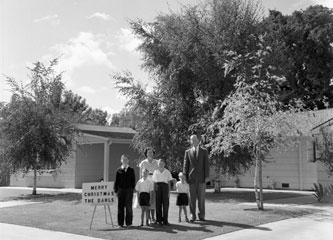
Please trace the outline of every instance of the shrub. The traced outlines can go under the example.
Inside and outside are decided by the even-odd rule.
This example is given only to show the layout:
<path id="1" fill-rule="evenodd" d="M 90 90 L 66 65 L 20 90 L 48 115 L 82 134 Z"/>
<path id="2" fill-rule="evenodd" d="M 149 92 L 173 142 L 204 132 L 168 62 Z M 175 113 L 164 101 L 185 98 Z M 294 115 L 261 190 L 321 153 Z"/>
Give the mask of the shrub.
<path id="1" fill-rule="evenodd" d="M 332 184 L 327 187 L 327 191 L 329 194 L 333 194 L 333 184 Z"/>
<path id="2" fill-rule="evenodd" d="M 322 202 L 321 201 L 324 197 L 326 195 L 327 189 L 324 188 L 320 183 L 318 184 L 314 183 L 314 187 L 313 189 L 315 193 L 313 194 L 317 199 L 318 202 Z"/>

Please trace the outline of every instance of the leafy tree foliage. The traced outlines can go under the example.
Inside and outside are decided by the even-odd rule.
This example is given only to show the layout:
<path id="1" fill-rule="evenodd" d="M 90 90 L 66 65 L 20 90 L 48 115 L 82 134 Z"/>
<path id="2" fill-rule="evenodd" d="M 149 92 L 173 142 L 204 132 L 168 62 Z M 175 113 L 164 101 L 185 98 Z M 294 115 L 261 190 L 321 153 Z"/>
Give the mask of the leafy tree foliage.
<path id="1" fill-rule="evenodd" d="M 194 109 L 201 109 L 197 106 L 199 101 L 206 110 L 215 107 L 216 101 L 226 96 L 232 88 L 235 79 L 224 76 L 223 72 L 226 55 L 226 51 L 245 52 L 253 48 L 255 42 L 251 34 L 255 33 L 260 17 L 260 8 L 251 1 L 232 0 L 234 1 L 207 1 L 202 5 L 184 8 L 180 14 L 172 13 L 165 15 L 159 15 L 154 23 L 145 23 L 141 21 L 130 22 L 134 33 L 143 40 L 143 44 L 138 48 L 142 51 L 144 63 L 143 67 L 156 77 L 157 86 L 161 89 L 168 89 L 168 92 L 164 91 L 162 97 L 167 98 L 171 91 L 180 103 L 179 106 L 186 106 L 184 110 L 191 117 L 202 114 Z"/>
<path id="2" fill-rule="evenodd" d="M 33 68 L 30 68 L 30 82 L 27 86 L 17 83 L 14 78 L 7 77 L 7 81 L 11 87 L 13 94 L 11 101 L 2 107 L 0 113 L 0 125 L 2 142 L 2 160 L 6 161 L 6 165 L 12 172 L 25 171 L 34 170 L 34 183 L 33 194 L 36 194 L 36 175 L 38 170 L 45 169 L 54 169 L 60 166 L 67 158 L 71 152 L 77 131 L 70 112 L 65 111 L 61 106 L 64 86 L 61 80 L 61 74 L 55 74 L 54 67 L 57 63 L 57 58 L 47 66 L 40 62 L 35 63 Z"/>
<path id="3" fill-rule="evenodd" d="M 121 113 L 116 113 L 112 114 L 112 116 L 110 126 L 120 127 L 118 126 L 120 126 L 119 121 L 120 123 L 120 114 L 124 111 L 119 112 Z"/>
<path id="4" fill-rule="evenodd" d="M 137 116 L 136 112 L 129 107 L 125 107 L 120 113 L 117 113 L 112 115 L 111 126 L 124 127 L 128 127 L 133 129 L 136 130 L 139 123 L 139 116 Z"/>
<path id="5" fill-rule="evenodd" d="M 300 98 L 311 108 L 318 107 L 322 109 L 326 107 L 322 100 L 326 100 L 331 108 L 333 105 L 333 86 L 331 82 L 333 77 L 333 10 L 319 5 L 309 7 L 303 11 L 296 11 L 291 15 L 284 15 L 277 11 L 272 10 L 269 15 L 262 23 L 260 28 L 262 32 L 266 34 L 266 40 L 271 47 L 274 54 L 270 55 L 270 64 L 274 67 L 274 74 L 283 77 L 279 83 L 281 89 L 280 96 L 280 100 L 287 102 L 293 98 Z"/>
<path id="6" fill-rule="evenodd" d="M 291 136 L 297 136 L 298 123 L 292 120 L 292 115 L 304 110 L 301 103 L 295 107 L 295 102 L 291 105 L 283 105 L 279 100 L 275 90 L 276 86 L 274 83 L 276 77 L 269 72 L 269 66 L 263 67 L 262 61 L 269 52 L 261 43 L 261 49 L 242 58 L 233 58 L 241 64 L 230 62 L 231 66 L 237 66 L 238 70 L 238 80 L 235 84 L 235 90 L 216 107 L 213 122 L 210 126 L 211 136 L 210 143 L 212 156 L 228 156 L 239 152 L 239 149 L 244 149 L 249 155 L 251 160 L 255 166 L 255 173 L 254 186 L 258 209 L 264 209 L 263 203 L 262 184 L 262 162 L 266 160 L 268 154 L 271 149 L 292 144 Z"/>
<path id="7" fill-rule="evenodd" d="M 179 121 L 177 121 L 177 116 L 170 114 L 169 107 L 173 107 L 177 105 L 170 106 L 156 97 L 156 92 L 148 93 L 140 83 L 135 83 L 133 78 L 130 73 L 126 72 L 125 76 L 118 74 L 113 75 L 120 92 L 129 98 L 128 107 L 129 107 L 128 111 L 131 116 L 135 116 L 135 122 L 132 126 L 137 132 L 134 138 L 134 146 L 138 151 L 143 153 L 144 150 L 147 146 L 151 146 L 155 148 L 157 154 L 156 158 L 162 158 L 166 159 L 169 168 L 175 171 L 181 169 L 181 164 L 183 157 L 184 149 L 183 142 L 185 141 L 184 136 L 174 130 L 180 127 L 176 125 L 184 125 Z M 130 125 L 134 121 L 129 121 Z"/>
<path id="8" fill-rule="evenodd" d="M 316 138 L 315 144 L 316 154 L 316 160 L 320 161 L 325 164 L 328 169 L 328 173 L 333 176 L 333 151 L 332 134 L 327 126 L 323 126 L 319 128 L 319 134 Z"/>
<path id="9" fill-rule="evenodd" d="M 154 22 L 147 23 L 140 20 L 130 22 L 133 31 L 143 42 L 139 48 L 143 55 L 143 66 L 151 75 L 156 84 L 156 88 L 149 93 L 140 85 L 135 84 L 129 73 L 119 74 L 114 76 L 122 93 L 129 97 L 128 107 L 136 113 L 139 121 L 135 128 L 138 133 L 135 139 L 135 146 L 140 150 L 149 144 L 176 169 L 181 169 L 184 151 L 187 146 L 187 138 L 193 131 L 189 127 L 203 119 L 208 118 L 219 99 L 223 99 L 232 90 L 235 79 L 232 75 L 225 76 L 224 71 L 226 55 L 226 51 L 244 52 L 253 48 L 255 40 L 251 34 L 255 32 L 261 14 L 259 5 L 255 4 L 251 1 L 234 0 L 230 1 L 218 1 L 210 0 L 198 6 L 187 6 L 179 13 L 172 13 L 165 15 L 159 15 Z"/>
<path id="10" fill-rule="evenodd" d="M 75 122 L 79 123 L 90 124 L 101 125 L 105 125 L 107 124 L 107 120 L 108 114 L 107 112 L 100 109 L 93 109 L 85 102 L 87 101 L 77 94 L 75 94 L 71 91 L 66 91 L 65 90 L 63 99 L 61 103 L 61 108 L 71 113 L 74 120 L 75 118 Z"/>
<path id="11" fill-rule="evenodd" d="M 143 68 L 148 71 L 156 87 L 148 93 L 143 86 L 135 82 L 130 73 L 117 74 L 113 76 L 116 80 L 121 93 L 130 98 L 126 109 L 135 116 L 136 121 L 131 123 L 138 133 L 135 139 L 135 147 L 140 150 L 149 145 L 153 146 L 161 156 L 174 163 L 175 169 L 182 164 L 182 156 L 187 144 L 187 136 L 193 133 L 203 134 L 209 139 L 217 133 L 207 131 L 207 126 L 214 125 L 210 116 L 214 115 L 216 121 L 224 116 L 225 106 L 221 107 L 219 103 L 228 97 L 236 88 L 243 89 L 244 85 L 236 78 L 245 79 L 245 83 L 258 90 L 257 100 L 265 101 L 266 97 L 259 97 L 262 91 L 273 98 L 272 108 L 282 101 L 285 105 L 278 105 L 278 109 L 287 111 L 291 108 L 288 104 L 295 99 L 301 98 L 308 107 L 313 107 L 331 96 L 331 54 L 332 50 L 331 17 L 330 10 L 319 6 L 314 6 L 302 12 L 298 11 L 289 17 L 272 10 L 269 17 L 263 18 L 260 4 L 254 1 L 230 0 L 208 0 L 196 6 L 186 6 L 178 13 L 173 12 L 163 15 L 159 14 L 153 22 L 145 22 L 139 19 L 130 22 L 133 33 L 143 41 L 139 48 L 143 55 Z M 236 174 L 249 167 L 252 163 L 247 156 L 253 152 L 251 147 L 246 148 L 236 143 L 228 154 L 223 152 L 212 154 L 212 163 L 220 168 L 223 173 Z M 293 106 L 297 108 L 297 101 Z M 253 71 L 259 71 L 261 75 Z"/>

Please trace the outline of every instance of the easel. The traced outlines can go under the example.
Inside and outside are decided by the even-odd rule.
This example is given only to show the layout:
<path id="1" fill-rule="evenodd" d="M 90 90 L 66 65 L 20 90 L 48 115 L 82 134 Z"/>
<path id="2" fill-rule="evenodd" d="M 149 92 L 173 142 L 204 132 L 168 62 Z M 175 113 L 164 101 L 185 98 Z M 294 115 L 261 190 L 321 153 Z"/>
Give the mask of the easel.
<path id="1" fill-rule="evenodd" d="M 108 208 L 108 211 L 110 216 L 112 227 L 114 227 L 113 220 L 112 221 L 112 216 L 110 208 L 110 206 L 111 205 L 107 204 L 102 206 L 104 206 L 105 217 L 105 221 L 107 225 L 107 217 L 106 208 Z M 91 220 L 90 227 L 89 229 L 91 230 L 92 225 L 96 209 L 96 207 L 99 205 L 95 205 L 94 208 L 93 214 Z"/>
<path id="2" fill-rule="evenodd" d="M 93 182 L 91 183 L 83 183 L 82 186 L 82 202 L 85 204 L 94 206 L 93 214 L 91 220 L 89 229 L 91 229 L 96 210 L 97 206 L 102 206 L 104 207 L 105 219 L 106 224 L 108 224 L 107 217 L 107 208 L 108 210 L 111 221 L 112 227 L 114 227 L 110 206 L 110 205 L 115 203 L 115 195 L 113 189 L 114 182 Z"/>

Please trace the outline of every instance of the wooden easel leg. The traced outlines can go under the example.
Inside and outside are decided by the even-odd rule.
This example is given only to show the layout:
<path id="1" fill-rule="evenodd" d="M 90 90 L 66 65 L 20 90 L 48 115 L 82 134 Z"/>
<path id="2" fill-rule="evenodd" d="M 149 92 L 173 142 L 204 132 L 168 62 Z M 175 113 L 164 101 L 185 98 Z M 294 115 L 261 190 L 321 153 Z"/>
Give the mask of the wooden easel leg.
<path id="1" fill-rule="evenodd" d="M 90 226 L 91 227 L 89 228 L 90 230 L 93 222 L 93 220 L 96 209 L 97 206 L 94 206 L 94 209 L 91 221 Z"/>
<path id="2" fill-rule="evenodd" d="M 106 205 L 104 205 L 105 219 L 106 225 L 107 223 L 107 216 L 106 209 Z"/>
<path id="3" fill-rule="evenodd" d="M 107 205 L 110 217 L 111 221 L 112 227 L 114 227 L 111 213 L 110 207 L 111 206 Z"/>

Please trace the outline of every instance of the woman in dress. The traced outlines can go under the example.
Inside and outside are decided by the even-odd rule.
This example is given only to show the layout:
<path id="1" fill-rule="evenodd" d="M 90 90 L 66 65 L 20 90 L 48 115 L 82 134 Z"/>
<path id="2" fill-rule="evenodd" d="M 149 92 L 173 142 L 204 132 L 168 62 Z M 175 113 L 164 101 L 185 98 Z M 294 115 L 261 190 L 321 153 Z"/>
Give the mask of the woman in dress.
<path id="1" fill-rule="evenodd" d="M 147 169 L 149 171 L 148 178 L 150 180 L 152 180 L 152 178 L 154 171 L 158 169 L 158 161 L 155 159 L 154 158 L 155 151 L 153 148 L 149 147 L 144 150 L 144 154 L 146 158 L 139 164 L 140 170 L 140 174 L 141 174 L 143 169 Z M 156 194 L 155 190 L 153 191 L 152 191 L 150 207 L 150 218 L 154 224 L 156 222 L 155 218 L 156 200 Z"/>

